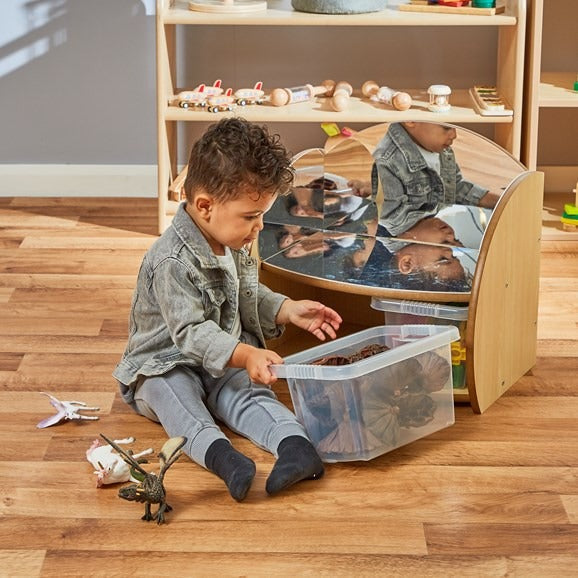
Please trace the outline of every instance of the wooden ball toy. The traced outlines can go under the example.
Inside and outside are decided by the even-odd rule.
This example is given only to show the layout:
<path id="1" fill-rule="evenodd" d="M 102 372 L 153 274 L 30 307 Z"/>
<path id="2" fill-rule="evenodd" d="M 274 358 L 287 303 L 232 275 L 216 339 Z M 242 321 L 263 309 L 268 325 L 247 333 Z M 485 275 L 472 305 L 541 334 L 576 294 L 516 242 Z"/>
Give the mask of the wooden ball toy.
<path id="1" fill-rule="evenodd" d="M 382 102 L 391 106 L 397 110 L 403 111 L 409 109 L 412 104 L 412 97 L 407 93 L 395 90 L 385 86 L 380 87 L 375 81 L 370 80 L 365 82 L 362 87 L 362 94 L 368 98 L 377 101 Z"/>
<path id="2" fill-rule="evenodd" d="M 350 97 L 353 91 L 352 86 L 348 83 L 344 81 L 339 81 L 336 85 L 331 98 L 331 106 L 334 110 L 339 112 L 345 110 L 348 106 Z"/>
<path id="3" fill-rule="evenodd" d="M 362 93 L 365 97 L 369 98 L 374 95 L 376 94 L 379 89 L 379 86 L 375 81 L 371 80 L 367 80 L 362 86 Z"/>
<path id="4" fill-rule="evenodd" d="M 287 88 L 277 88 L 272 91 L 269 98 L 270 103 L 274 106 L 280 106 L 312 100 L 315 96 L 326 95 L 329 91 L 333 91 L 335 84 L 332 80 L 327 80 L 317 87 L 310 84 L 306 84 L 302 86 Z"/>

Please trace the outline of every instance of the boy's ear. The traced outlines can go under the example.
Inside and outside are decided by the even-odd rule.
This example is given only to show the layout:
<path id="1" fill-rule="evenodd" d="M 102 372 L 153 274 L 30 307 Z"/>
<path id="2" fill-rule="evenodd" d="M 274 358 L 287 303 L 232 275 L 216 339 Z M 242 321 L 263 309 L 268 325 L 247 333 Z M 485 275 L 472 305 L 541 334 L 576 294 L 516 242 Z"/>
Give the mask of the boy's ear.
<path id="1" fill-rule="evenodd" d="M 412 255 L 407 254 L 402 256 L 398 260 L 398 268 L 401 273 L 407 275 L 412 272 L 414 268 L 414 264 Z"/>
<path id="2" fill-rule="evenodd" d="M 193 203 L 195 210 L 200 216 L 202 218 L 209 218 L 211 213 L 213 204 L 213 200 L 210 196 L 206 194 L 201 192 L 196 195 L 194 199 Z"/>

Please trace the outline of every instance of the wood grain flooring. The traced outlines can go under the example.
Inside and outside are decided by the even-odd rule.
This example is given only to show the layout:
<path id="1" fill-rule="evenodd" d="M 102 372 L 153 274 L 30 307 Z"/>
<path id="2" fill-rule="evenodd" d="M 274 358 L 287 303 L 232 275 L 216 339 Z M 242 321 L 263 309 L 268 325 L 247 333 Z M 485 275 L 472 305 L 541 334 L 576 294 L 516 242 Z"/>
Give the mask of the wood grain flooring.
<path id="1" fill-rule="evenodd" d="M 166 438 L 160 426 L 134 414 L 120 399 L 111 372 L 124 347 L 131 294 L 142 255 L 156 237 L 156 205 L 153 199 L 0 198 L 0 576 L 419 576 L 577 576 L 578 553 L 578 242 L 562 238 L 543 242 L 538 354 L 538 364 L 483 415 L 475 415 L 468 405 L 457 405 L 455 425 L 369 462 L 329 464 L 322 480 L 301 483 L 283 494 L 269 498 L 263 488 L 274 458 L 232 433 L 233 444 L 257 462 L 257 476 L 245 503 L 234 503 L 221 481 L 183 456 L 167 474 L 166 485 L 173 509 L 163 527 L 141 521 L 142 506 L 118 499 L 118 485 L 98 488 L 85 452 L 100 431 L 113 438 L 135 436 L 137 450 L 151 446 L 158 451 Z M 67 422 L 40 431 L 35 424 L 53 411 L 42 391 L 100 407 L 98 421 Z M 290 405 L 286 385 L 280 381 L 274 386 L 281 399 Z"/>

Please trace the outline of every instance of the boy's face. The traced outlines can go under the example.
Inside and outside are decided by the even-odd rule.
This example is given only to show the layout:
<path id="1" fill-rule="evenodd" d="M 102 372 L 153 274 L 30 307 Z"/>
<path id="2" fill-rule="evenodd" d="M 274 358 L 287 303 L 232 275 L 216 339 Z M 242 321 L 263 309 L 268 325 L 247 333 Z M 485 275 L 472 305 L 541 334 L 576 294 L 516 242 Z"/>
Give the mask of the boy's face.
<path id="1" fill-rule="evenodd" d="M 439 153 L 451 146 L 457 135 L 455 128 L 434 123 L 418 122 L 406 122 L 404 125 L 407 131 L 415 142 L 416 142 L 423 148 L 432 152 Z"/>
<path id="2" fill-rule="evenodd" d="M 224 254 L 224 247 L 238 250 L 256 240 L 258 234 L 263 228 L 263 216 L 271 207 L 277 195 L 270 193 L 246 193 L 233 200 L 218 203 L 209 195 L 200 192 L 194 199 L 192 208 L 187 209 L 205 236 L 214 253 L 218 255 Z"/>
<path id="3" fill-rule="evenodd" d="M 459 240 L 455 238 L 455 233 L 452 227 L 442 220 L 436 217 L 431 217 L 423 219 L 406 232 L 398 236 L 401 238 L 407 238 L 424 242 L 456 246 L 464 246 Z"/>
<path id="4" fill-rule="evenodd" d="M 401 250 L 402 255 L 398 259 L 398 263 L 400 271 L 405 274 L 410 274 L 417 270 L 421 270 L 432 273 L 440 280 L 460 280 L 465 279 L 465 271 L 458 258 L 454 256 L 452 250 L 448 247 L 443 247 L 428 245 L 412 245 Z"/>

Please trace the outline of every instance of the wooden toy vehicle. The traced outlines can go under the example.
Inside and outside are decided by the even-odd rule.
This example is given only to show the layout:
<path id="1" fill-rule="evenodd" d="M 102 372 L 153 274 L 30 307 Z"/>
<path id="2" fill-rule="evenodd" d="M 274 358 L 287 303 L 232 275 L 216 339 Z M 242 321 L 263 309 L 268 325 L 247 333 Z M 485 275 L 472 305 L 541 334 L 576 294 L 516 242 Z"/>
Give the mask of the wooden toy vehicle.
<path id="1" fill-rule="evenodd" d="M 212 86 L 200 85 L 194 89 L 195 91 L 200 90 L 203 86 L 203 91 L 208 97 L 221 95 L 223 93 L 223 89 L 221 86 L 222 82 L 220 79 L 216 79 Z"/>
<path id="2" fill-rule="evenodd" d="M 208 94 L 205 91 L 205 85 L 202 84 L 194 90 L 190 91 L 182 91 L 177 94 L 175 98 L 175 101 L 178 106 L 182 108 L 201 107 L 205 107 Z"/>
<path id="3" fill-rule="evenodd" d="M 224 94 L 212 96 L 207 99 L 207 110 L 210 112 L 217 112 L 230 111 L 234 110 L 236 104 L 231 87 Z"/>
<path id="4" fill-rule="evenodd" d="M 262 89 L 263 83 L 259 81 L 254 86 L 252 89 L 247 88 L 245 89 L 238 89 L 234 94 L 236 104 L 242 106 L 254 104 L 262 104 L 264 100 L 264 92 Z"/>

